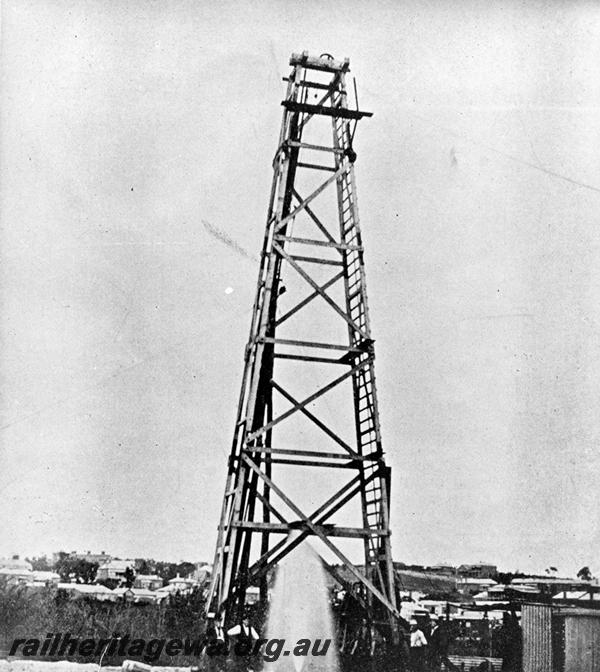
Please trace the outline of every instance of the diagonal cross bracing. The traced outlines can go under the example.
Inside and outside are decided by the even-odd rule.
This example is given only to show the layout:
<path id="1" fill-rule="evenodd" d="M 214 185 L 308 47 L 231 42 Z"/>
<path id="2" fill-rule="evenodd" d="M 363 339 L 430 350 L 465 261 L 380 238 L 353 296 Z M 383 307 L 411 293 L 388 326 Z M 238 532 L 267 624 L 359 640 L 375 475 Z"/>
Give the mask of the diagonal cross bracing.
<path id="1" fill-rule="evenodd" d="M 305 209 L 307 205 L 323 192 L 328 186 L 340 178 L 341 175 L 345 173 L 348 169 L 346 166 L 342 166 L 315 190 L 290 213 L 283 218 L 275 227 L 275 232 L 277 233 L 287 225 L 289 221 L 296 217 L 299 213 Z"/>
<path id="2" fill-rule="evenodd" d="M 254 471 L 286 504 L 306 525 L 312 532 L 322 540 L 325 544 L 342 562 L 351 572 L 358 581 L 362 583 L 384 604 L 397 616 L 400 616 L 396 609 L 380 591 L 367 579 L 329 538 L 316 524 L 298 508 L 290 498 L 250 460 L 244 455 L 244 459 L 252 471 Z"/>
<path id="3" fill-rule="evenodd" d="M 248 435 L 247 442 L 251 442 L 285 419 L 292 415 L 292 414 L 305 408 L 305 406 L 322 396 L 368 364 L 370 360 L 365 360 L 359 364 L 321 388 L 316 392 L 310 395 L 300 402 L 298 402 L 292 407 L 273 420 Z"/>
<path id="4" fill-rule="evenodd" d="M 329 231 L 326 227 L 320 220 L 309 206 L 308 204 L 304 204 L 304 209 L 318 228 L 331 243 L 337 242 L 333 235 Z M 304 202 L 302 198 L 294 188 L 293 194 L 296 199 L 300 204 Z"/>
<path id="5" fill-rule="evenodd" d="M 300 408 L 301 412 L 332 439 L 348 452 L 351 456 L 356 458 L 361 457 L 355 451 L 332 430 L 323 422 L 316 417 L 313 413 L 308 410 L 304 406 Z M 275 389 L 290 402 L 295 406 L 298 406 L 299 402 L 288 392 L 274 381 L 272 381 L 272 384 Z"/>
<path id="6" fill-rule="evenodd" d="M 273 244 L 273 250 L 286 260 L 298 273 L 335 311 L 343 320 L 347 322 L 349 326 L 363 338 L 369 338 L 366 334 L 354 321 L 348 314 L 341 309 L 337 303 L 322 290 L 319 286 L 301 266 L 275 242 Z"/>

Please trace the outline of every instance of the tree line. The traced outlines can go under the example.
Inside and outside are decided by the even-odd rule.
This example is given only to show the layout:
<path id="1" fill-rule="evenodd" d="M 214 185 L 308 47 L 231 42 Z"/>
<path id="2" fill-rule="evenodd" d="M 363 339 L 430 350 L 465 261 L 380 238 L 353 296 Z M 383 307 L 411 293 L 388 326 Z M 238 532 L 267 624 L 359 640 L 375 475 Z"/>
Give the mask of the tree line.
<path id="1" fill-rule="evenodd" d="M 68 552 L 61 551 L 56 554 L 57 558 L 54 563 L 46 556 L 27 558 L 35 571 L 54 571 L 59 575 L 62 582 L 71 582 L 89 584 L 96 582 L 97 571 L 99 567 L 98 562 L 91 562 L 82 558 L 74 558 Z M 193 572 L 197 566 L 193 563 L 184 561 L 177 563 L 160 561 L 139 558 L 134 560 L 134 568 L 125 577 L 123 583 L 127 588 L 132 586 L 136 574 L 153 574 L 159 576 L 163 581 L 163 586 L 177 576 L 185 577 Z M 118 587 L 113 580 L 98 581 L 110 588 Z"/>

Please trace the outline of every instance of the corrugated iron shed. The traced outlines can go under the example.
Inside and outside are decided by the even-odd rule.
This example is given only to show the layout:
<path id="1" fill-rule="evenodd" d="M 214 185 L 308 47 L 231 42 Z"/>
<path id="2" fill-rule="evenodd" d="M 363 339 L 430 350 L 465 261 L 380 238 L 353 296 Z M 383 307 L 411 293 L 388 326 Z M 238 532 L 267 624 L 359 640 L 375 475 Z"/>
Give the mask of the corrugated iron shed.
<path id="1" fill-rule="evenodd" d="M 600 672 L 600 610 L 549 604 L 522 604 L 523 653 L 523 672 Z"/>
<path id="2" fill-rule="evenodd" d="M 522 608 L 521 622 L 523 634 L 523 672 L 554 672 L 553 663 L 552 630 L 552 605 L 524 604 Z"/>
<path id="3" fill-rule="evenodd" d="M 568 609 L 564 613 L 564 672 L 600 672 L 600 611 L 574 610 Z"/>

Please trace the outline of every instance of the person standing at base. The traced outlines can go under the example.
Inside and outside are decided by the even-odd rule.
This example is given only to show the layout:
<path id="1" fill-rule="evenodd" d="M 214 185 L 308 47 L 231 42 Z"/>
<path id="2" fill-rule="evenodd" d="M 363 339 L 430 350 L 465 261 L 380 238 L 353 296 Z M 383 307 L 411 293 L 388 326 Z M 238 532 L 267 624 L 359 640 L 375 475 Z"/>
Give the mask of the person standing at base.
<path id="1" fill-rule="evenodd" d="M 435 671 L 440 669 L 442 662 L 446 661 L 448 649 L 448 640 L 446 624 L 440 621 L 437 615 L 434 614 L 430 616 L 432 623 L 428 645 L 428 658 L 430 670 Z"/>
<path id="2" fill-rule="evenodd" d="M 427 655 L 427 641 L 424 634 L 418 625 L 417 621 L 413 619 L 410 622 L 410 658 L 411 668 L 413 672 L 424 672 Z"/>
<path id="3" fill-rule="evenodd" d="M 521 672 L 522 668 L 522 633 L 517 616 L 513 613 L 505 612 L 501 632 L 502 652 L 501 650 L 502 663 L 501 672 Z"/>
<path id="4" fill-rule="evenodd" d="M 204 655 L 207 661 L 206 667 L 209 672 L 221 672 L 226 669 L 227 647 L 223 628 L 219 620 L 216 619 L 215 614 L 211 612 L 207 614 L 207 621 L 204 639 Z"/>
<path id="5" fill-rule="evenodd" d="M 230 650 L 234 663 L 234 669 L 244 672 L 253 668 L 253 660 L 254 646 L 259 637 L 255 629 L 250 625 L 248 617 L 244 616 L 241 624 L 233 627 L 227 631 L 228 637 L 233 638 L 234 643 Z"/>

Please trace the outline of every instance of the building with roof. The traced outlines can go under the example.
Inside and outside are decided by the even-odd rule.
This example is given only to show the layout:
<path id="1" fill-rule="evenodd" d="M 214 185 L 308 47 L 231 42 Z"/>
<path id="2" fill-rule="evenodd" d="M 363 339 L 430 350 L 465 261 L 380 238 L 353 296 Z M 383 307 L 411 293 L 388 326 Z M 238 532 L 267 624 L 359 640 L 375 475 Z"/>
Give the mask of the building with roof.
<path id="1" fill-rule="evenodd" d="M 62 582 L 57 585 L 57 589 L 66 591 L 71 599 L 76 599 L 89 598 L 101 601 L 116 601 L 117 597 L 112 590 L 102 585 L 96 584 L 63 583 Z"/>
<path id="2" fill-rule="evenodd" d="M 33 577 L 32 566 L 30 562 L 23 560 L 18 555 L 14 555 L 9 558 L 0 558 L 0 576 L 10 585 L 26 585 L 33 582 Z"/>
<path id="3" fill-rule="evenodd" d="M 202 562 L 196 564 L 195 570 L 185 577 L 195 582 L 196 584 L 201 585 L 205 583 L 210 580 L 212 573 L 212 566 L 208 563 Z"/>
<path id="4" fill-rule="evenodd" d="M 32 573 L 33 584 L 37 586 L 57 586 L 60 581 L 60 576 L 57 572 L 49 571 L 34 570 Z"/>
<path id="5" fill-rule="evenodd" d="M 167 595 L 172 594 L 186 594 L 190 592 L 198 585 L 194 580 L 182 577 L 178 575 L 176 577 L 170 580 L 167 585 L 156 590 L 155 592 Z"/>
<path id="6" fill-rule="evenodd" d="M 14 569 L 32 572 L 32 564 L 28 561 L 20 558 L 20 557 L 17 553 L 9 558 L 0 558 L 0 569 Z"/>
<path id="7" fill-rule="evenodd" d="M 69 559 L 76 560 L 81 560 L 102 565 L 112 560 L 113 559 L 111 555 L 105 553 L 105 551 L 101 551 L 100 553 L 91 553 L 89 550 L 84 552 L 79 552 L 73 551 L 68 555 Z"/>
<path id="8" fill-rule="evenodd" d="M 138 589 L 144 590 L 155 591 L 163 587 L 163 579 L 159 576 L 155 574 L 148 575 L 146 574 L 138 574 L 135 578 L 133 588 Z"/>
<path id="9" fill-rule="evenodd" d="M 74 550 L 69 553 L 57 552 L 52 553 L 52 562 L 55 566 L 62 558 L 79 562 L 81 560 L 101 565 L 113 559 L 113 557 L 104 551 L 97 553 L 92 553 L 90 550 L 81 552 Z"/>
<path id="10" fill-rule="evenodd" d="M 580 579 L 574 579 L 562 577 L 546 577 L 530 576 L 532 577 L 513 578 L 509 586 L 516 589 L 524 586 L 533 587 L 539 592 L 553 595 L 560 592 L 567 591 L 587 590 L 592 586 L 598 586 L 598 581 L 583 581 Z"/>
<path id="11" fill-rule="evenodd" d="M 521 623 L 523 635 L 523 672 L 555 672 L 559 670 L 566 672 L 598 672 L 600 665 L 599 647 L 600 639 L 600 609 L 588 609 L 583 606 L 568 606 L 554 603 L 550 604 L 531 603 L 523 604 Z"/>
<path id="12" fill-rule="evenodd" d="M 112 559 L 99 567 L 97 571 L 96 578 L 96 582 L 109 581 L 124 581 L 126 577 L 126 573 L 128 569 L 134 570 L 135 562 L 132 560 L 124 560 Z"/>
<path id="13" fill-rule="evenodd" d="M 497 584 L 497 582 L 490 578 L 477 578 L 469 577 L 467 578 L 458 578 L 456 584 L 457 589 L 462 593 L 472 596 L 487 590 Z"/>
<path id="14" fill-rule="evenodd" d="M 182 592 L 186 592 L 190 591 L 193 587 L 197 585 L 197 582 L 193 579 L 182 577 L 178 574 L 175 578 L 169 580 L 167 584 L 175 590 L 178 590 Z"/>
<path id="15" fill-rule="evenodd" d="M 455 576 L 457 573 L 457 569 L 455 566 L 445 563 L 439 563 L 428 568 L 430 571 L 436 574 L 440 574 L 450 576 Z"/>
<path id="16" fill-rule="evenodd" d="M 460 565 L 457 570 L 458 575 L 463 578 L 474 578 L 478 579 L 487 578 L 491 578 L 497 574 L 497 566 L 493 564 L 480 562 L 480 563 Z"/>
<path id="17" fill-rule="evenodd" d="M 33 583 L 33 573 L 25 570 L 14 568 L 0 568 L 0 578 L 5 580 L 8 585 L 28 585 Z"/>
<path id="18" fill-rule="evenodd" d="M 150 590 L 138 588 L 132 588 L 120 587 L 115 589 L 111 592 L 119 599 L 136 604 L 156 604 L 161 602 L 168 597 L 168 594 L 164 592 L 156 590 Z"/>

